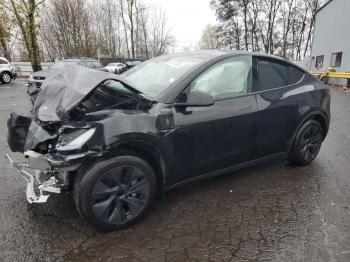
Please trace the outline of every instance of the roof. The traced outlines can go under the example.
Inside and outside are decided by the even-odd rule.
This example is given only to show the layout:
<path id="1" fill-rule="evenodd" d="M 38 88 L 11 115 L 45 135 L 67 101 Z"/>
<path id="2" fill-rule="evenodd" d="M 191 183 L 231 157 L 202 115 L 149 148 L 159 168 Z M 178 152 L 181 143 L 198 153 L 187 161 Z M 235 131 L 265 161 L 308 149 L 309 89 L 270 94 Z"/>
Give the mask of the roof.
<path id="1" fill-rule="evenodd" d="M 270 54 L 240 50 L 219 50 L 213 49 L 215 50 L 205 50 L 193 51 L 178 53 L 172 54 L 166 56 L 182 56 L 180 55 L 187 56 L 201 57 L 204 61 L 208 61 L 213 59 L 217 57 L 226 57 L 232 55 L 247 55 L 263 57 L 275 59 L 282 61 L 291 63 L 295 66 L 295 63 L 293 63 L 289 60 L 285 58 L 278 56 Z"/>
<path id="2" fill-rule="evenodd" d="M 315 13 L 315 16 L 327 6 L 334 0 L 330 0 L 328 1 L 323 5 L 319 8 L 317 10 Z"/>

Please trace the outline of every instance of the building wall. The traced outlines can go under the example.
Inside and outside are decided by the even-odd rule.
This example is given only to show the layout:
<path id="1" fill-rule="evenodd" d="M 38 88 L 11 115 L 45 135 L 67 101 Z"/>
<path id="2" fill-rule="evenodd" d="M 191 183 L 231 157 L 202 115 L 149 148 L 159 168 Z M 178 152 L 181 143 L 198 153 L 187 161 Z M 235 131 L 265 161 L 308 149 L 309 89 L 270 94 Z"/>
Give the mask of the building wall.
<path id="1" fill-rule="evenodd" d="M 324 55 L 323 66 L 320 70 L 326 70 L 331 64 L 331 53 L 342 52 L 342 57 L 341 66 L 336 69 L 337 71 L 342 72 L 350 71 L 350 0 L 334 0 L 317 13 L 315 22 L 315 26 L 313 39 L 311 53 L 312 60 L 311 69 L 315 69 L 316 56 Z"/>

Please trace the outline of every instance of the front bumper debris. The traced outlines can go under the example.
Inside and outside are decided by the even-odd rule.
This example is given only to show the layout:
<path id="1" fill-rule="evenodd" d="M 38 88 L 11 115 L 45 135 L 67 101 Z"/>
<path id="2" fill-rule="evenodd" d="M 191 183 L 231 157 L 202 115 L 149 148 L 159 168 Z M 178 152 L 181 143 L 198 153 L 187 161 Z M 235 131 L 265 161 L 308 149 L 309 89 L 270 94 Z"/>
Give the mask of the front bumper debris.
<path id="1" fill-rule="evenodd" d="M 45 203 L 48 199 L 50 195 L 44 193 L 61 193 L 61 188 L 57 183 L 56 178 L 52 175 L 48 177 L 42 174 L 52 174 L 52 170 L 46 157 L 38 153 L 32 151 L 28 151 L 24 154 L 26 161 L 13 161 L 11 157 L 7 153 L 5 156 L 18 173 L 25 179 L 27 183 L 26 190 L 26 198 L 29 203 Z M 30 170 L 34 172 L 34 174 L 32 174 L 26 170 Z M 46 179 L 42 179 L 42 177 L 47 177 Z"/>

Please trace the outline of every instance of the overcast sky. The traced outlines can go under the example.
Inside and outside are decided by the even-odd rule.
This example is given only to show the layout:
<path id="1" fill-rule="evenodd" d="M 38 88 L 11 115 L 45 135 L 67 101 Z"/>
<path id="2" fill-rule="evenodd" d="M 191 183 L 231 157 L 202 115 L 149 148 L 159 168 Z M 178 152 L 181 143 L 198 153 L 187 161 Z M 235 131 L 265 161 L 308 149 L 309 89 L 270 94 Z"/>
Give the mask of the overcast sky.
<path id="1" fill-rule="evenodd" d="M 216 24 L 215 12 L 210 8 L 210 0 L 144 0 L 144 3 L 149 6 L 160 6 L 167 16 L 168 25 L 172 33 L 175 37 L 177 41 L 177 45 L 176 50 L 181 50 L 185 47 L 191 46 L 193 47 L 197 45 L 200 38 L 203 30 L 207 24 Z"/>

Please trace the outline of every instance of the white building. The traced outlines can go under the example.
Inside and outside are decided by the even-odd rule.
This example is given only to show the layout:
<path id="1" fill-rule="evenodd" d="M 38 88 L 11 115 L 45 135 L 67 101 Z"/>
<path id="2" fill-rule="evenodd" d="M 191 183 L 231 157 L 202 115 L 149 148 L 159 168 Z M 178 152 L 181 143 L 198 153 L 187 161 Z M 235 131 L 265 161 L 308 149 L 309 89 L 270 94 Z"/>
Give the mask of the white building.
<path id="1" fill-rule="evenodd" d="M 320 8 L 318 10 L 315 15 L 315 25 L 311 51 L 311 70 L 325 70 L 330 66 L 335 67 L 336 71 L 341 72 L 350 72 L 350 0 L 330 0 Z M 338 84 L 345 84 L 345 79 L 344 83 L 338 82 Z"/>

